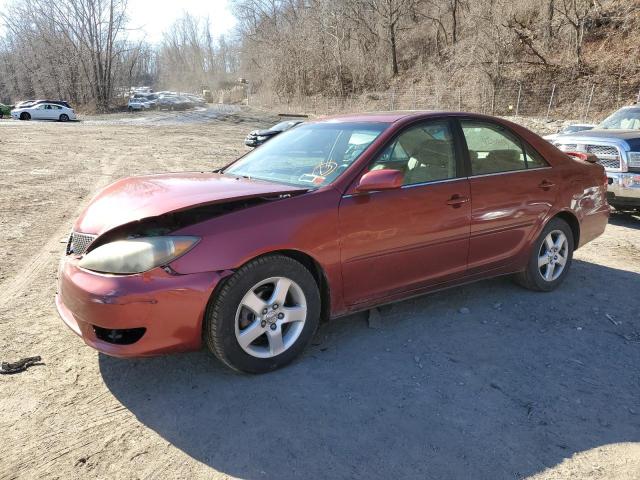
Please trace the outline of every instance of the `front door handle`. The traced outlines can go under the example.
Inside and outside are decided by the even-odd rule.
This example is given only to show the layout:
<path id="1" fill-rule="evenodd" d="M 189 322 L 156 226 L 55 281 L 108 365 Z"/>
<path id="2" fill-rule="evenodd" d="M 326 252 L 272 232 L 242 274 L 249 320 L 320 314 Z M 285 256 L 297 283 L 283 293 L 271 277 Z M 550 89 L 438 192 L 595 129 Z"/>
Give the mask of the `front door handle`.
<path id="1" fill-rule="evenodd" d="M 546 180 L 544 180 L 537 186 L 540 188 L 544 190 L 548 190 L 555 186 L 555 184 Z"/>
<path id="2" fill-rule="evenodd" d="M 468 197 L 464 197 L 458 194 L 454 194 L 447 202 L 447 205 L 451 206 L 454 208 L 458 208 L 462 206 L 462 204 L 469 202 L 470 199 Z"/>

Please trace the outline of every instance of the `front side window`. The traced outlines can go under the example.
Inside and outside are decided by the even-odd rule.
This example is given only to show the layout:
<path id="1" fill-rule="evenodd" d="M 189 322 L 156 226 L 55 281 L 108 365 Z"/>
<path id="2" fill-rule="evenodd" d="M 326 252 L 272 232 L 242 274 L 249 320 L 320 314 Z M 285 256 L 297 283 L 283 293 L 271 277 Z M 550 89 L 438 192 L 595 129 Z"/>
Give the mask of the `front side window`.
<path id="1" fill-rule="evenodd" d="M 520 141 L 512 134 L 502 126 L 490 123 L 467 120 L 462 120 L 461 125 L 468 148 L 471 164 L 472 175 L 479 175 L 521 170 L 526 169 L 526 160 Z"/>
<path id="2" fill-rule="evenodd" d="M 303 124 L 278 135 L 227 168 L 221 173 L 303 187 L 315 188 L 327 185 L 339 177 L 389 125 L 387 123 L 375 122 L 327 122 Z"/>
<path id="3" fill-rule="evenodd" d="M 427 122 L 409 128 L 398 136 L 382 153 L 372 165 L 370 170 L 383 169 L 393 169 L 402 171 L 404 175 L 403 185 L 410 185 L 454 178 L 456 177 L 456 159 L 453 139 L 448 121 L 443 120 Z"/>

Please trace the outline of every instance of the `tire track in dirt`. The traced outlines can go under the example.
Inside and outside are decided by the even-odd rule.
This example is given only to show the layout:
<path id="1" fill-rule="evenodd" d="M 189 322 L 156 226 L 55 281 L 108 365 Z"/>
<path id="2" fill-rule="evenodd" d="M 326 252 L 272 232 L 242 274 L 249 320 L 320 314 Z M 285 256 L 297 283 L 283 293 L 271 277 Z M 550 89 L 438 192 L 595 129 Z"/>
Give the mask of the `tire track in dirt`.
<path id="1" fill-rule="evenodd" d="M 83 197 L 68 218 L 52 235 L 34 256 L 14 274 L 0 283 L 0 311 L 4 310 L 16 296 L 22 294 L 43 271 L 49 266 L 52 259 L 51 251 L 58 251 L 62 240 L 67 238 L 71 229 L 71 224 L 80 212 L 87 197 Z M 98 176 L 98 180 L 89 189 L 88 197 L 92 195 L 99 189 L 109 184 L 122 167 L 124 162 L 124 156 L 120 156 L 108 164 L 101 163 L 101 172 Z"/>

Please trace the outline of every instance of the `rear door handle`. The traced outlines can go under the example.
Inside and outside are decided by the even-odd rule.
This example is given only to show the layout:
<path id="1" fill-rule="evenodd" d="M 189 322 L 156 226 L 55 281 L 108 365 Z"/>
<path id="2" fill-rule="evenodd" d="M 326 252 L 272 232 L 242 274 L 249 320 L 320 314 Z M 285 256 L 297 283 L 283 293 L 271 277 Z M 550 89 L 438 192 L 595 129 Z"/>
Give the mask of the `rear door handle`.
<path id="1" fill-rule="evenodd" d="M 469 202 L 470 199 L 468 197 L 464 197 L 457 194 L 455 194 L 447 201 L 447 205 L 451 206 L 454 208 L 458 208 L 462 206 L 462 204 Z"/>
<path id="2" fill-rule="evenodd" d="M 546 180 L 544 180 L 537 186 L 540 188 L 544 190 L 548 190 L 555 186 L 555 184 Z"/>

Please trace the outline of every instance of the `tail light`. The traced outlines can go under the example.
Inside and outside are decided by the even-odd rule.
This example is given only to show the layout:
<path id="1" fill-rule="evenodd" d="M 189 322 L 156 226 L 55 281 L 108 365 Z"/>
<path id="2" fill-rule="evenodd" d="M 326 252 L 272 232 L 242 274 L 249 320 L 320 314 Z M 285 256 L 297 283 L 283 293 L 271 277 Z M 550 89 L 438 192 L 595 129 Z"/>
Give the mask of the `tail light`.
<path id="1" fill-rule="evenodd" d="M 564 153 L 570 157 L 594 164 L 597 164 L 598 160 L 597 156 L 592 153 L 569 151 Z M 600 165 L 602 174 L 602 183 L 606 189 L 612 181 L 607 177 L 606 171 L 602 165 Z"/>
<path id="2" fill-rule="evenodd" d="M 565 154 L 577 159 L 591 163 L 597 163 L 598 159 L 597 156 L 592 153 L 580 152 L 570 151 L 566 151 Z"/>

